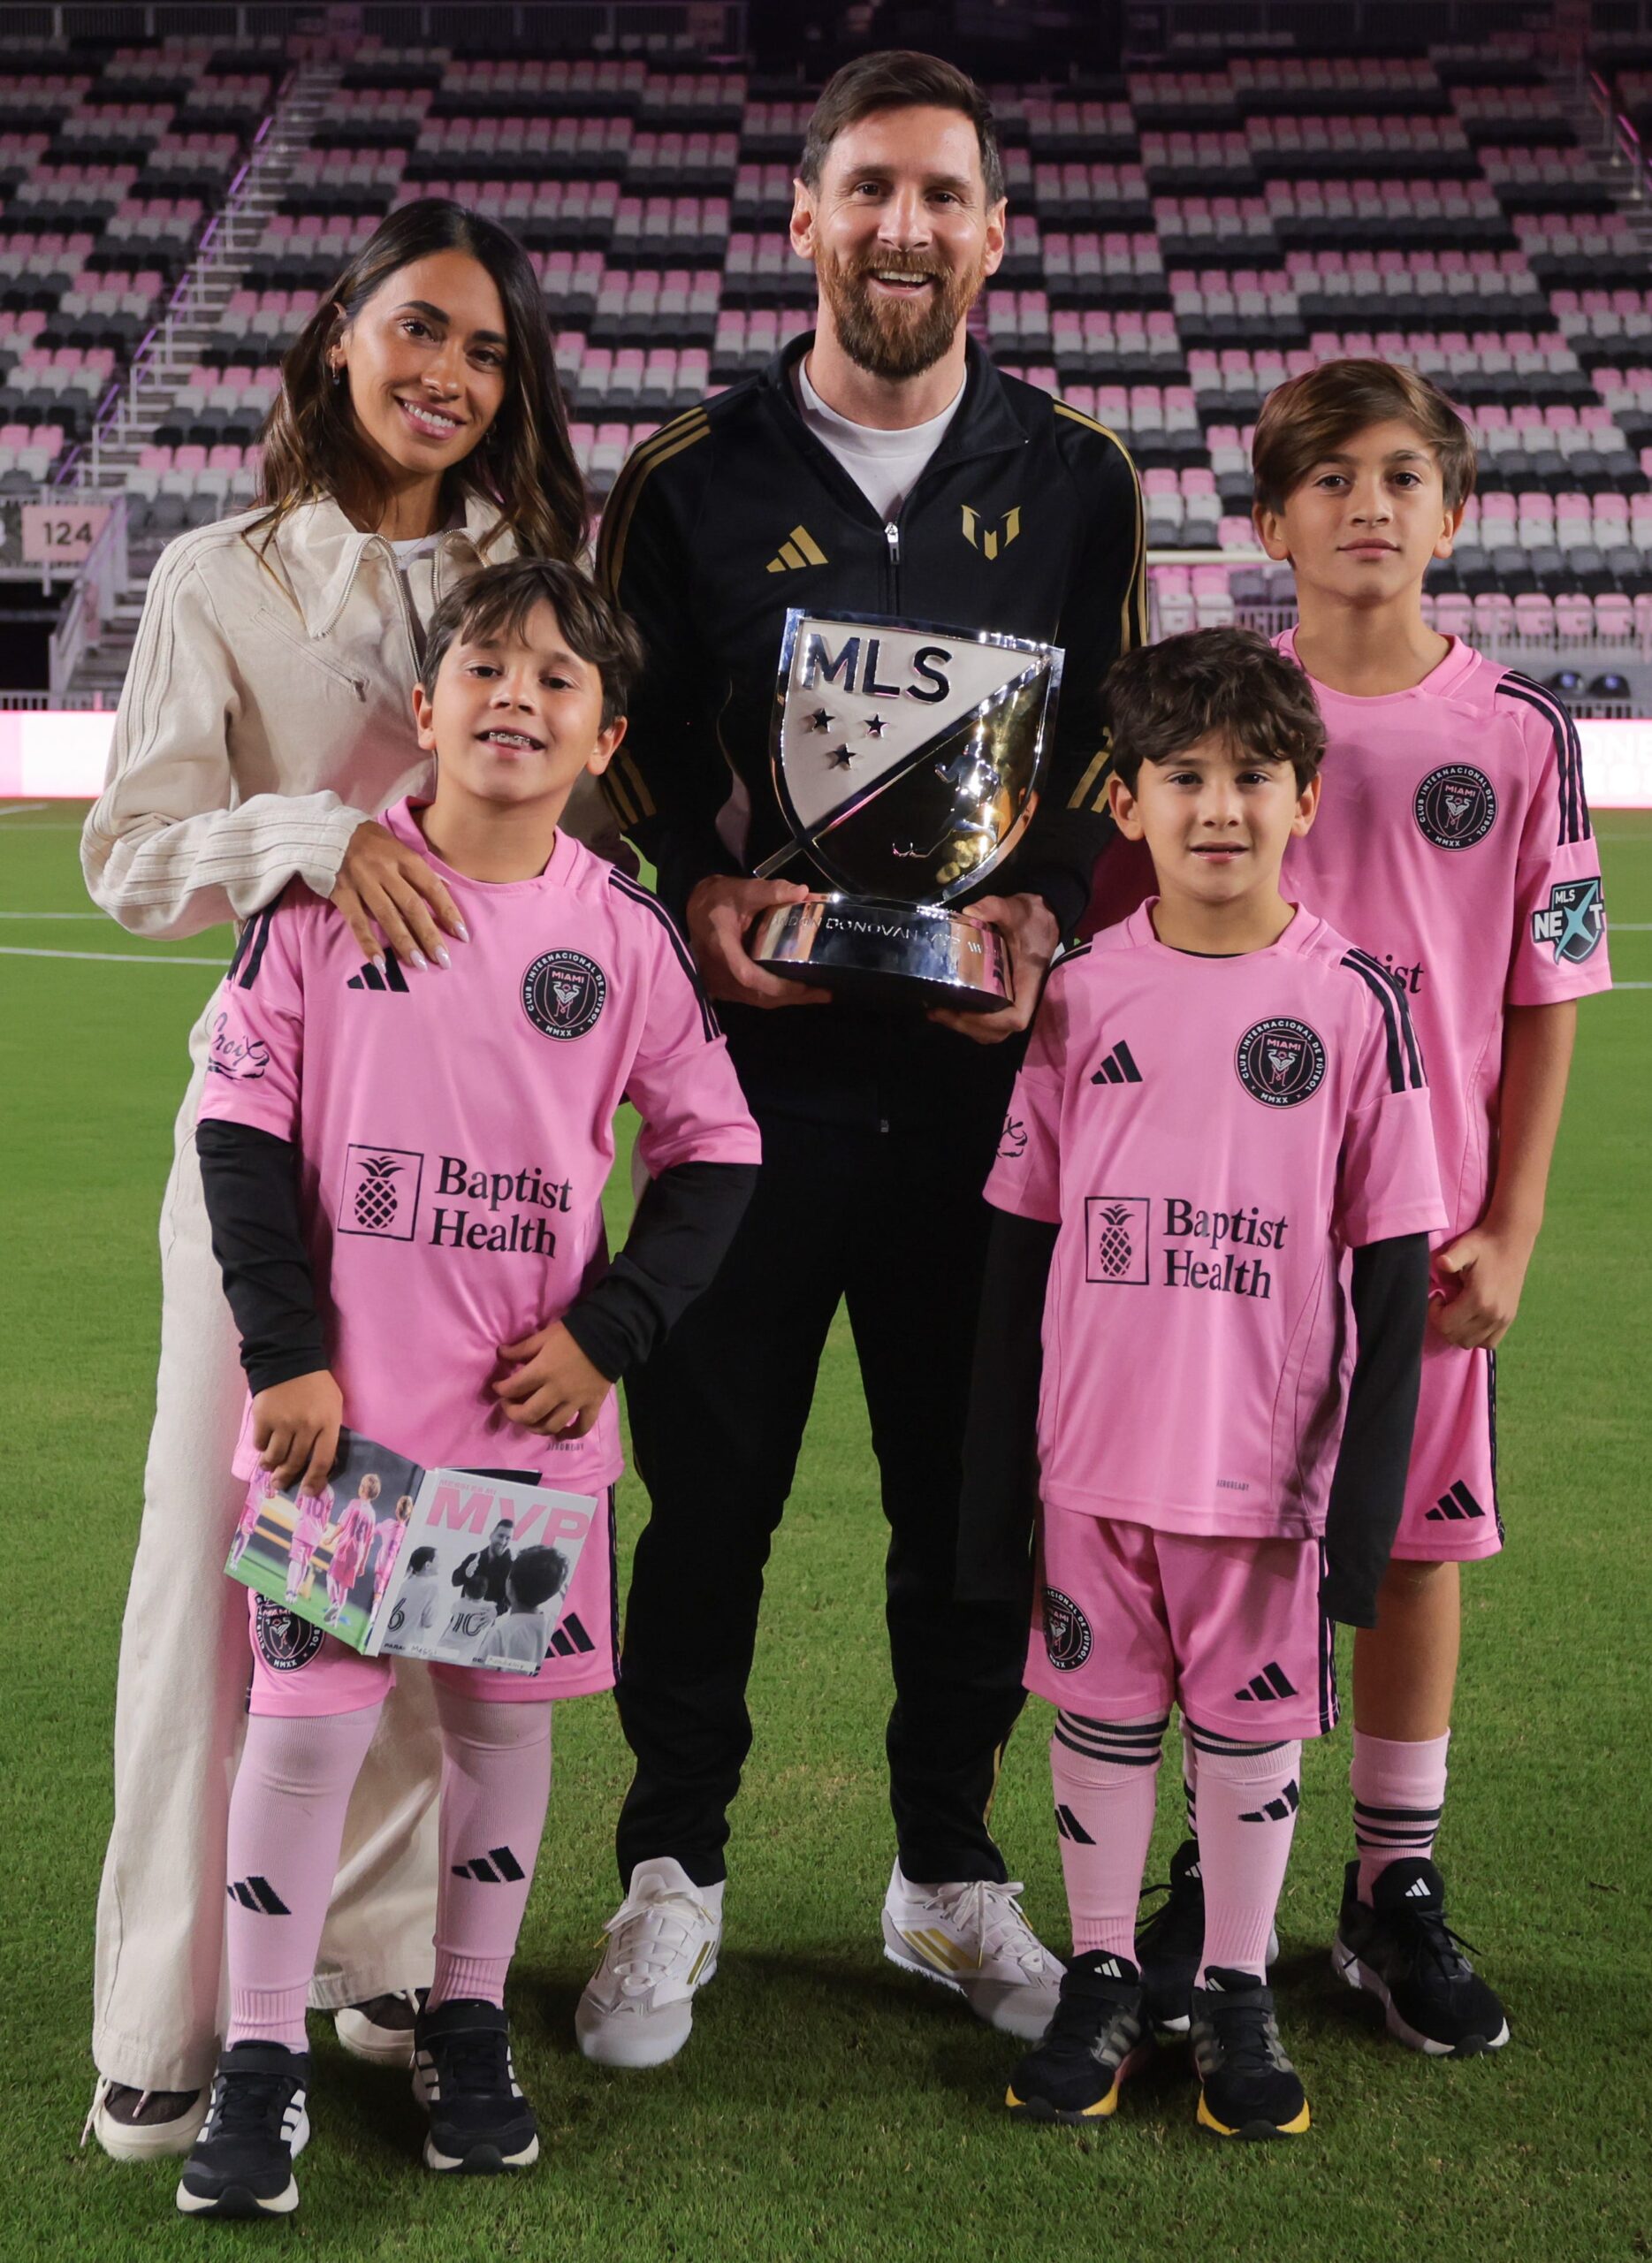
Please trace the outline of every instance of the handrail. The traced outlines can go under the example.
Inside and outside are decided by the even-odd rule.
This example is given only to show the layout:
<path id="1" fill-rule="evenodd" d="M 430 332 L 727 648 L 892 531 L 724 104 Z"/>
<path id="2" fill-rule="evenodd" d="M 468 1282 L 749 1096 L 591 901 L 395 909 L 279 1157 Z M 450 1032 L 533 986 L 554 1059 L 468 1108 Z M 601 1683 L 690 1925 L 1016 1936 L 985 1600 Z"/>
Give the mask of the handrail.
<path id="1" fill-rule="evenodd" d="M 54 700 L 65 695 L 86 649 L 100 641 L 103 617 L 125 590 L 127 578 L 127 507 L 125 494 L 118 491 L 110 499 L 107 520 L 80 565 L 58 622 L 49 639 L 49 685 Z"/>

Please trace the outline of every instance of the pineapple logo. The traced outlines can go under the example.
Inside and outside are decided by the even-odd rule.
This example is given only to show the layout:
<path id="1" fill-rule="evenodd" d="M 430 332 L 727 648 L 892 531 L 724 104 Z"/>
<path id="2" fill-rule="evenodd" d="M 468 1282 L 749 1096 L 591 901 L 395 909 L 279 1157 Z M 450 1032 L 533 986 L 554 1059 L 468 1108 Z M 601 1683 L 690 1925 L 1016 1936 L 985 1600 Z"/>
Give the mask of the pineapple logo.
<path id="1" fill-rule="evenodd" d="M 344 1182 L 337 1216 L 339 1231 L 409 1242 L 414 1238 L 423 1160 L 421 1154 L 376 1146 L 352 1145 L 347 1150 Z"/>
<path id="2" fill-rule="evenodd" d="M 1498 804 L 1491 781 L 1482 772 L 1466 764 L 1443 766 L 1426 777 L 1417 789 L 1413 805 L 1415 819 L 1425 837 L 1436 847 L 1452 850 L 1471 848 L 1486 836 L 1496 820 Z"/>
<path id="3" fill-rule="evenodd" d="M 1149 1206 L 1146 1198 L 1102 1196 L 1086 1198 L 1086 1280 L 1100 1284 L 1144 1285 L 1147 1283 Z"/>

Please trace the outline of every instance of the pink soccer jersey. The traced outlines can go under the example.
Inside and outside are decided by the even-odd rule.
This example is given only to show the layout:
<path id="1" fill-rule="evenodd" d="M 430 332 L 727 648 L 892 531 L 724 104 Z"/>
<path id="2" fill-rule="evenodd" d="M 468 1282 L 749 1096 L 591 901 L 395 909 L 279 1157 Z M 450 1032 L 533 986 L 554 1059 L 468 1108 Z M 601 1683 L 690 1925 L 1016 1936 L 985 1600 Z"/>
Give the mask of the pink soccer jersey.
<path id="1" fill-rule="evenodd" d="M 292 1543 L 292 1551 L 295 1556 L 308 1557 L 328 1528 L 334 1503 L 334 1496 L 331 1487 L 324 1487 L 318 1496 L 300 1492 L 295 1497 L 296 1512 Z"/>
<path id="2" fill-rule="evenodd" d="M 1059 964 L 1049 980 L 986 1192 L 997 1208 L 1060 1224 L 1046 1302 L 1039 1441 L 1044 1505 L 1178 1532 L 1307 1538 L 1322 1532 L 1352 1357 L 1340 1266 L 1347 1248 L 1437 1228 L 1443 1215 L 1420 1058 L 1402 1001 L 1377 964 L 1304 910 L 1269 949 L 1234 957 L 1199 957 L 1159 943 L 1147 905 Z"/>
<path id="3" fill-rule="evenodd" d="M 346 1589 L 354 1585 L 363 1569 L 375 1531 L 375 1520 L 370 1505 L 357 1497 L 349 1502 L 339 1524 L 330 1563 L 330 1582 Z"/>
<path id="4" fill-rule="evenodd" d="M 222 991 L 200 1113 L 254 1126 L 301 1147 L 302 1208 L 334 1371 L 350 1427 L 427 1466 L 540 1470 L 544 1482 L 601 1497 L 621 1466 L 613 1398 L 585 1439 L 545 1440 L 506 1421 L 489 1386 L 507 1371 L 497 1351 L 556 1320 L 606 1261 L 600 1200 L 613 1158 L 613 1117 L 628 1095 L 643 1117 L 637 1151 L 651 1174 L 689 1161 L 757 1162 L 761 1148 L 720 1035 L 675 926 L 648 893 L 562 832 L 544 873 L 526 882 L 484 886 L 433 859 L 473 938 L 453 948 L 451 970 L 364 966 L 345 921 L 299 883 L 248 924 Z M 400 840 L 429 855 L 406 802 L 382 820 Z"/>
<path id="5" fill-rule="evenodd" d="M 1288 847 L 1283 887 L 1383 963 L 1405 991 L 1426 1064 L 1446 1210 L 1443 1239 L 1465 1231 L 1482 1215 L 1488 1196 L 1504 1008 L 1573 999 L 1610 987 L 1599 854 L 1587 809 L 1577 729 L 1555 694 L 1454 641 L 1444 660 L 1416 688 L 1377 697 L 1353 697 L 1313 683 L 1328 735 L 1321 803 L 1312 831 Z M 1295 630 L 1276 642 L 1294 659 Z"/>
<path id="6" fill-rule="evenodd" d="M 375 1592 L 382 1593 L 393 1572 L 405 1527 L 394 1512 L 377 1518 L 375 1528 L 378 1549 L 374 1561 Z"/>

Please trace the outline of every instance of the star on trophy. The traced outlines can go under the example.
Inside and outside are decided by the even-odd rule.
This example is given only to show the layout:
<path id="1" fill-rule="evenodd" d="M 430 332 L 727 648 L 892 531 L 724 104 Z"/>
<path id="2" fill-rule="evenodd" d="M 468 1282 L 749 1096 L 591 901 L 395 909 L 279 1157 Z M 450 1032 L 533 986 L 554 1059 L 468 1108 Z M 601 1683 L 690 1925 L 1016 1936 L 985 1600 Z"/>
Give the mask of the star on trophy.
<path id="1" fill-rule="evenodd" d="M 832 888 L 757 915 L 746 939 L 749 954 L 771 972 L 885 1006 L 993 1011 L 1014 995 L 1009 947 L 996 927 L 950 907 L 1016 847 L 1038 806 L 1037 780 L 1054 720 L 1062 661 L 1060 647 L 998 634 L 870 617 L 851 621 L 821 618 L 796 608 L 788 613 L 770 743 L 775 789 L 792 837 L 757 871 L 770 879 L 805 855 Z"/>

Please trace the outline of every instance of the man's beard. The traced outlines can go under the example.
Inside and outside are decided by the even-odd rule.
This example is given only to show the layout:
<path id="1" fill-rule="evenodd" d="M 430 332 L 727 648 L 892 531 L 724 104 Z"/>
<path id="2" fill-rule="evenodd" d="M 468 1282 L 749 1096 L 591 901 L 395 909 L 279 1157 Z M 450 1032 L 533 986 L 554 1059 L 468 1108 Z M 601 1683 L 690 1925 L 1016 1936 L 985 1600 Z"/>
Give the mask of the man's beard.
<path id="1" fill-rule="evenodd" d="M 984 263 L 953 272 L 916 262 L 886 258 L 849 263 L 826 254 L 817 263 L 819 281 L 842 347 L 852 362 L 872 376 L 893 381 L 912 377 L 933 367 L 948 353 L 985 279 Z M 911 308 L 874 301 L 870 278 L 878 273 L 921 275 L 933 279 L 924 298 Z"/>

